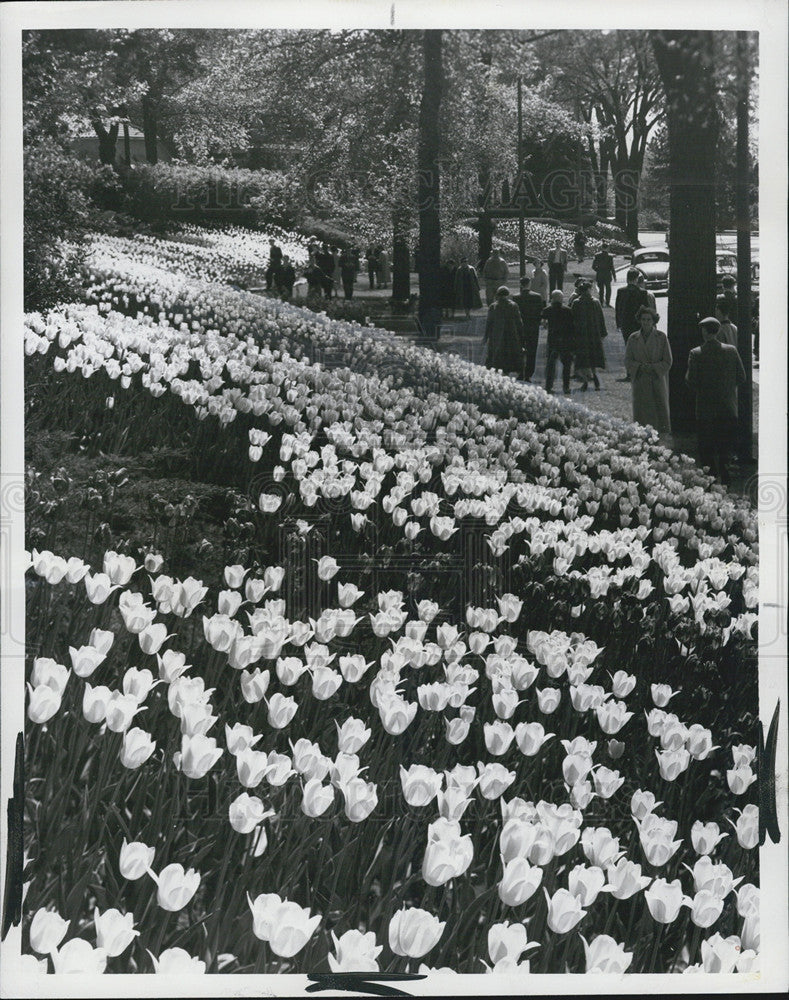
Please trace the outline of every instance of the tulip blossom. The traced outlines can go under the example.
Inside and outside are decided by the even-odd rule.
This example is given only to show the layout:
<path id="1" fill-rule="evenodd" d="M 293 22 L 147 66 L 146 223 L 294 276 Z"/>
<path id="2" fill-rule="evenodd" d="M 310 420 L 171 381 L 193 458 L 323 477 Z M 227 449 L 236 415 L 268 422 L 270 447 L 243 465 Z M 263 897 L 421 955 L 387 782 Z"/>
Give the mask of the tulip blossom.
<path id="1" fill-rule="evenodd" d="M 420 958 L 433 948 L 438 943 L 446 924 L 424 909 L 404 907 L 391 918 L 389 923 L 388 936 L 390 949 L 398 956 L 406 958 Z"/>
<path id="2" fill-rule="evenodd" d="M 168 949 L 162 952 L 157 960 L 152 954 L 151 956 L 154 967 L 155 974 L 186 976 L 196 974 L 204 974 L 206 970 L 206 965 L 204 961 L 190 955 L 183 949 L 177 947 Z"/>
<path id="3" fill-rule="evenodd" d="M 548 910 L 547 922 L 550 929 L 556 934 L 565 934 L 571 930 L 586 916 L 586 912 L 582 907 L 578 899 L 565 889 L 558 889 L 552 896 L 544 889 Z"/>
<path id="4" fill-rule="evenodd" d="M 515 737 L 519 749 L 523 755 L 528 757 L 535 756 L 546 742 L 556 734 L 550 733 L 546 733 L 542 725 L 538 722 L 531 723 L 520 723 L 515 729 Z"/>
<path id="5" fill-rule="evenodd" d="M 513 907 L 521 905 L 534 895 L 540 885 L 543 874 L 543 868 L 536 866 L 531 866 L 525 856 L 517 856 L 504 863 L 502 878 L 499 882 L 497 887 L 499 898 L 504 905 Z"/>
<path id="6" fill-rule="evenodd" d="M 515 737 L 514 731 L 508 723 L 500 721 L 484 724 L 483 728 L 485 743 L 489 753 L 495 756 L 501 756 L 507 753 Z"/>
<path id="7" fill-rule="evenodd" d="M 374 932 L 363 933 L 354 929 L 347 931 L 338 939 L 332 930 L 331 937 L 334 948 L 334 955 L 330 952 L 328 956 L 328 962 L 333 973 L 354 972 L 379 972 L 378 957 L 384 947 L 376 944 Z"/>
<path id="8" fill-rule="evenodd" d="M 422 877 L 429 885 L 440 886 L 464 873 L 473 859 L 473 846 L 470 835 L 461 836 L 459 822 L 440 818 L 428 827 L 428 844 L 423 858 Z"/>
<path id="9" fill-rule="evenodd" d="M 697 820 L 694 823 L 691 829 L 691 840 L 695 851 L 701 855 L 710 855 L 720 841 L 728 835 L 727 833 L 722 833 L 717 823 L 712 822 L 705 824 Z"/>
<path id="10" fill-rule="evenodd" d="M 662 924 L 672 923 L 678 916 L 682 906 L 691 902 L 684 894 L 680 880 L 676 879 L 670 882 L 663 878 L 659 878 L 654 880 L 651 886 L 645 890 L 644 895 L 649 911 L 654 920 Z"/>
<path id="11" fill-rule="evenodd" d="M 447 819 L 456 820 L 460 820 L 466 810 L 471 802 L 471 798 L 462 788 L 454 787 L 448 787 L 445 792 L 439 791 L 437 794 L 437 799 L 440 816 Z"/>
<path id="12" fill-rule="evenodd" d="M 46 683 L 34 688 L 28 683 L 29 699 L 27 715 L 30 721 L 36 724 L 43 724 L 50 720 L 58 711 L 61 705 L 61 695 Z"/>
<path id="13" fill-rule="evenodd" d="M 695 926 L 705 929 L 713 925 L 721 915 L 723 908 L 724 900 L 708 890 L 700 890 L 687 904 L 691 910 L 691 919 Z"/>
<path id="14" fill-rule="evenodd" d="M 112 647 L 115 637 L 112 631 L 95 628 L 91 630 L 89 638 L 89 646 L 94 648 L 101 655 L 106 657 Z"/>
<path id="15" fill-rule="evenodd" d="M 714 864 L 708 856 L 702 856 L 697 860 L 692 869 L 694 881 L 694 886 L 697 893 L 703 890 L 708 891 L 723 899 L 740 883 L 741 878 L 734 880 L 732 870 L 726 865 L 722 863 Z"/>
<path id="16" fill-rule="evenodd" d="M 551 714 L 557 710 L 561 697 L 561 690 L 554 688 L 545 688 L 537 692 L 538 704 L 539 710 L 544 714 Z"/>
<path id="17" fill-rule="evenodd" d="M 579 900 L 582 907 L 587 908 L 593 904 L 606 882 L 606 876 L 602 869 L 594 866 L 586 866 L 581 864 L 575 866 L 568 874 L 568 891 Z"/>
<path id="18" fill-rule="evenodd" d="M 507 770 L 502 764 L 485 764 L 478 762 L 479 779 L 478 783 L 480 792 L 484 798 L 491 800 L 498 799 L 514 781 L 516 777 L 516 772 Z"/>
<path id="19" fill-rule="evenodd" d="M 141 842 L 127 843 L 124 838 L 119 857 L 119 871 L 123 878 L 132 881 L 140 878 L 150 870 L 155 856 L 155 848 L 149 847 Z"/>
<path id="20" fill-rule="evenodd" d="M 45 685 L 51 688 L 56 695 L 62 697 L 71 672 L 63 665 L 50 658 L 40 657 L 34 660 L 30 680 L 30 686 L 37 688 Z"/>
<path id="21" fill-rule="evenodd" d="M 586 962 L 586 973 L 623 974 L 629 967 L 633 958 L 633 953 L 625 951 L 625 945 L 617 943 L 613 938 L 607 935 L 597 935 L 589 945 L 584 937 L 580 935 L 583 944 Z"/>
<path id="22" fill-rule="evenodd" d="M 370 814 L 378 803 L 377 789 L 375 784 L 358 777 L 354 777 L 340 786 L 345 802 L 345 815 L 352 822 L 356 823 L 364 821 Z"/>
<path id="23" fill-rule="evenodd" d="M 317 560 L 317 571 L 319 579 L 323 581 L 329 581 L 336 575 L 340 567 L 334 558 L 329 556 L 324 556 Z"/>
<path id="24" fill-rule="evenodd" d="M 73 669 L 75 674 L 83 679 L 91 676 L 106 658 L 106 654 L 101 652 L 97 649 L 90 645 L 83 645 L 77 649 L 73 647 L 69 646 L 69 652 Z"/>
<path id="25" fill-rule="evenodd" d="M 650 876 L 641 876 L 641 866 L 621 857 L 614 865 L 610 865 L 607 869 L 607 884 L 603 887 L 602 891 L 609 893 L 617 899 L 627 899 L 644 889 L 651 881 Z"/>
<path id="26" fill-rule="evenodd" d="M 719 974 L 729 974 L 734 972 L 742 950 L 739 938 L 725 939 L 717 932 L 709 938 L 701 942 L 702 967 L 705 972 Z"/>
<path id="27" fill-rule="evenodd" d="M 243 566 L 238 564 L 231 566 L 226 566 L 224 570 L 224 578 L 228 587 L 234 590 L 238 590 L 242 585 L 247 571 Z"/>
<path id="28" fill-rule="evenodd" d="M 731 751 L 735 770 L 736 768 L 749 768 L 756 758 L 756 752 L 755 747 L 744 744 L 732 746 Z"/>
<path id="29" fill-rule="evenodd" d="M 157 875 L 151 871 L 151 876 L 157 884 L 157 902 L 161 908 L 171 912 L 177 912 L 184 908 L 190 901 L 198 889 L 201 879 L 200 874 L 194 869 L 185 870 L 182 864 L 174 863 L 167 866 Z"/>
<path id="30" fill-rule="evenodd" d="M 246 702 L 252 704 L 259 702 L 263 699 L 268 688 L 270 680 L 270 672 L 267 670 L 262 671 L 257 668 L 251 672 L 243 670 L 240 676 L 242 695 Z"/>
<path id="31" fill-rule="evenodd" d="M 129 668 L 124 675 L 122 683 L 123 694 L 134 696 L 138 703 L 142 703 L 147 697 L 151 690 L 155 685 L 153 674 L 149 670 L 145 669 Z"/>
<path id="32" fill-rule="evenodd" d="M 166 650 L 161 655 L 157 655 L 157 659 L 159 671 L 159 678 L 166 683 L 170 684 L 192 667 L 186 663 L 185 654 L 172 650 Z"/>
<path id="33" fill-rule="evenodd" d="M 79 938 L 73 938 L 68 941 L 59 949 L 52 952 L 53 965 L 56 974 L 73 974 L 92 975 L 103 974 L 106 968 L 107 954 L 102 948 L 95 948 L 86 940 Z"/>
<path id="34" fill-rule="evenodd" d="M 603 766 L 600 766 L 592 771 L 596 794 L 601 798 L 606 799 L 610 798 L 623 784 L 625 779 L 620 773 Z"/>
<path id="35" fill-rule="evenodd" d="M 413 764 L 407 769 L 400 767 L 400 778 L 404 797 L 409 805 L 415 807 L 422 807 L 428 804 L 440 792 L 443 781 L 443 775 L 426 766 Z"/>
<path id="36" fill-rule="evenodd" d="M 581 837 L 581 845 L 583 852 L 590 864 L 604 870 L 616 862 L 622 852 L 619 843 L 619 839 L 613 837 L 608 829 L 603 827 L 588 827 L 583 830 Z"/>
<path id="37" fill-rule="evenodd" d="M 416 703 L 410 703 L 400 697 L 388 697 L 379 708 L 381 723 L 388 734 L 396 736 L 404 732 L 413 720 L 416 714 L 418 707 Z"/>
<path id="38" fill-rule="evenodd" d="M 690 761 L 690 755 L 686 750 L 682 749 L 667 751 L 655 751 L 655 755 L 658 761 L 659 769 L 661 777 L 667 781 L 673 781 L 688 768 Z"/>
<path id="39" fill-rule="evenodd" d="M 119 755 L 119 759 L 124 767 L 133 770 L 137 769 L 148 760 L 155 750 L 156 744 L 148 733 L 134 726 L 123 734 L 123 741 Z"/>
<path id="40" fill-rule="evenodd" d="M 737 911 L 739 915 L 746 918 L 751 917 L 758 916 L 760 912 L 760 889 L 756 886 L 750 883 L 742 884 L 736 891 L 737 903 Z"/>
<path id="41" fill-rule="evenodd" d="M 290 723 L 298 708 L 298 704 L 294 698 L 285 696 L 278 692 L 271 696 L 268 702 L 268 721 L 271 726 L 276 729 L 283 729 Z"/>
<path id="42" fill-rule="evenodd" d="M 320 778 L 315 777 L 310 779 L 304 784 L 301 807 L 304 814 L 311 818 L 316 818 L 323 814 L 334 802 L 334 789 L 331 784 L 323 785 Z"/>
<path id="43" fill-rule="evenodd" d="M 29 929 L 30 947 L 39 954 L 49 954 L 55 951 L 62 941 L 69 927 L 69 921 L 62 918 L 56 911 L 40 908 L 33 916 Z"/>
<path id="44" fill-rule="evenodd" d="M 508 921 L 501 923 L 493 924 L 488 931 L 488 951 L 490 959 L 497 967 L 502 963 L 507 961 L 517 963 L 524 951 L 539 947 L 537 943 L 528 943 L 526 929 L 523 924 L 518 923 L 510 925 Z"/>
<path id="45" fill-rule="evenodd" d="M 641 822 L 647 814 L 652 812 L 661 803 L 657 801 L 653 793 L 641 790 L 638 790 L 632 794 L 630 806 L 633 817 L 637 822 Z"/>
<path id="46" fill-rule="evenodd" d="M 224 751 L 217 747 L 216 739 L 197 734 L 193 736 L 183 735 L 181 742 L 181 751 L 174 754 L 173 758 L 176 768 L 192 779 L 198 779 L 203 778 L 219 759 Z"/>
<path id="47" fill-rule="evenodd" d="M 364 592 L 359 590 L 354 584 L 346 584 L 338 583 L 338 598 L 341 609 L 350 608 L 358 599 L 364 595 Z"/>
<path id="48" fill-rule="evenodd" d="M 94 922 L 96 930 L 98 947 L 106 952 L 108 957 L 116 957 L 122 954 L 139 934 L 138 930 L 134 930 L 134 919 L 133 914 L 122 914 L 118 909 L 110 909 L 101 914 L 97 908 L 94 911 Z"/>
<path id="49" fill-rule="evenodd" d="M 744 794 L 750 786 L 757 778 L 756 774 L 747 766 L 740 766 L 733 769 L 727 770 L 726 775 L 729 788 L 733 794 L 738 795 Z"/>

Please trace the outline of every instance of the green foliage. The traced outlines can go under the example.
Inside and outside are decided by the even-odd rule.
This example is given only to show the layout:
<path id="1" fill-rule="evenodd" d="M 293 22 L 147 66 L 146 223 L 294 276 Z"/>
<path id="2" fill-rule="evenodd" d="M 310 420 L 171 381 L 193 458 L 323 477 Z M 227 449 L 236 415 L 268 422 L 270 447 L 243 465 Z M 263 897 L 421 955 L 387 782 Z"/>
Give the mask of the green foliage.
<path id="1" fill-rule="evenodd" d="M 219 223 L 254 227 L 262 221 L 288 227 L 298 224 L 300 213 L 300 185 L 288 176 L 274 171 L 161 163 L 135 167 L 130 171 L 126 184 L 124 209 L 143 221 L 167 223 L 178 222 Z"/>
<path id="2" fill-rule="evenodd" d="M 25 151 L 24 224 L 24 304 L 26 310 L 41 310 L 76 297 L 80 270 L 79 243 L 86 228 L 96 223 L 88 191 L 95 174 L 80 160 L 67 156 L 52 140 L 43 139 L 28 146 Z"/>

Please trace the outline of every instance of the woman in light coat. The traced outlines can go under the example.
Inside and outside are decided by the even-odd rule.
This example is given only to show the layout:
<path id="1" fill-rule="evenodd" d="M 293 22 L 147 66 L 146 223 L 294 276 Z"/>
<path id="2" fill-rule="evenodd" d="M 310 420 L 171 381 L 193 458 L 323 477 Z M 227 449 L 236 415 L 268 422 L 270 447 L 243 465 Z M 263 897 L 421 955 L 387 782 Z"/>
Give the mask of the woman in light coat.
<path id="1" fill-rule="evenodd" d="M 668 373 L 672 365 L 673 359 L 667 335 L 657 329 L 658 313 L 643 305 L 637 315 L 642 328 L 631 334 L 627 341 L 625 356 L 625 365 L 632 384 L 633 421 L 652 426 L 661 434 L 670 433 L 671 429 L 669 407 Z"/>

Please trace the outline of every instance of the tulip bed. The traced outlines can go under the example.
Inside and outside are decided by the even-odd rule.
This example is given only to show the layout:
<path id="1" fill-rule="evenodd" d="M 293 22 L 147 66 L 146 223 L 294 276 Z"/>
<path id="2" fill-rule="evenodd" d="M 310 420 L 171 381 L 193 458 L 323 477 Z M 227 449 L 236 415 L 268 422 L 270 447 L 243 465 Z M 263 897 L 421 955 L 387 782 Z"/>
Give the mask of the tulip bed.
<path id="1" fill-rule="evenodd" d="M 758 606 L 755 515 L 683 457 L 670 456 L 644 428 L 613 421 L 462 361 L 399 343 L 395 337 L 197 280 L 189 254 L 173 259 L 153 241 L 101 241 L 88 264 L 84 303 L 26 318 L 27 434 L 67 427 L 86 453 L 131 456 L 156 446 L 187 449 L 196 480 L 224 484 L 245 498 L 246 531 L 217 572 L 172 573 L 178 553 L 160 544 L 100 548 L 87 535 L 82 551 L 31 550 L 28 586 L 29 740 L 27 941 L 31 971 L 250 972 L 417 970 L 569 972 L 753 971 L 759 951 L 756 611 Z"/>

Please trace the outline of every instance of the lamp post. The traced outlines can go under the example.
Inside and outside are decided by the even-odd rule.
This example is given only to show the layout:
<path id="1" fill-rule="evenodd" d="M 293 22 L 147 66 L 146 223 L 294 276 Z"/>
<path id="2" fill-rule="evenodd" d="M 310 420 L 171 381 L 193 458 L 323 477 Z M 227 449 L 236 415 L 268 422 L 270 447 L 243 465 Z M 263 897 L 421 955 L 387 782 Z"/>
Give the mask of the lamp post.
<path id="1" fill-rule="evenodd" d="M 518 174 L 517 181 L 519 217 L 519 256 L 520 278 L 525 277 L 525 210 L 524 201 L 525 193 L 523 179 L 523 127 L 522 104 L 522 78 L 519 74 L 517 84 L 518 122 L 517 153 L 517 162 Z"/>

